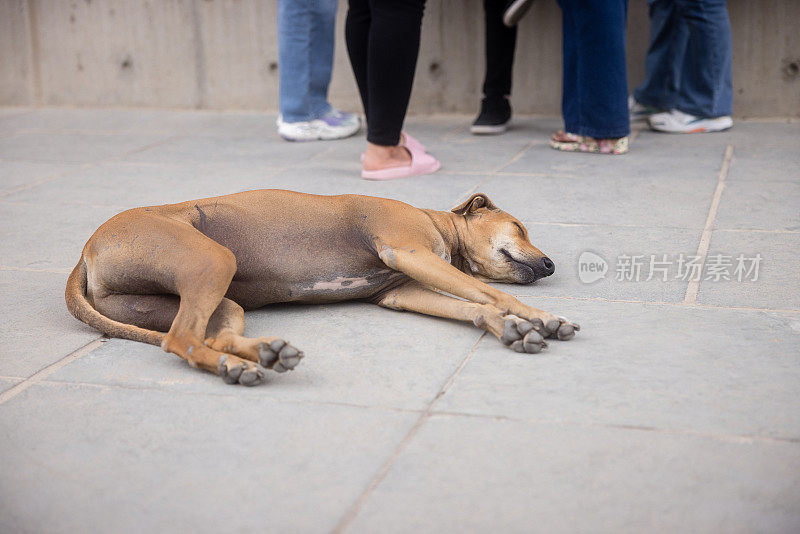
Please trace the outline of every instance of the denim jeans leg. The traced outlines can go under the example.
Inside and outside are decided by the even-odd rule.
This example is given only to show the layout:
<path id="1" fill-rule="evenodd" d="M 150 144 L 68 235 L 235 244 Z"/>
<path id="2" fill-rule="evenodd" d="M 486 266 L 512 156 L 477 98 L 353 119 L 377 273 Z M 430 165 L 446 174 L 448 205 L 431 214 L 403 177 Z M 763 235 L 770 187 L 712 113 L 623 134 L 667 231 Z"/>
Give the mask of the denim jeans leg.
<path id="1" fill-rule="evenodd" d="M 707 118 L 724 116 L 732 114 L 732 45 L 730 24 L 725 0 L 675 0 L 679 15 L 685 19 L 688 27 L 689 39 L 681 76 L 680 90 L 675 108 L 689 114 Z"/>
<path id="2" fill-rule="evenodd" d="M 607 0 L 603 2 L 592 0 L 558 0 L 564 14 L 565 85 L 564 102 L 562 106 L 567 132 L 598 138 L 616 138 L 626 136 L 630 133 L 629 115 L 627 101 L 628 92 L 626 73 L 625 46 L 625 33 L 627 14 L 627 0 Z M 567 62 L 567 41 L 574 41 L 576 59 L 573 66 Z M 575 77 L 575 96 L 570 97 L 566 83 L 570 75 Z M 577 104 L 577 113 L 570 110 Z M 571 98 L 578 102 L 566 102 Z M 566 27 L 569 19 L 571 27 Z M 571 75 L 567 71 L 575 69 Z M 573 122 L 575 114 L 578 121 Z"/>
<path id="3" fill-rule="evenodd" d="M 311 113 L 314 118 L 321 117 L 333 109 L 327 100 L 333 65 L 334 56 L 336 15 L 338 4 L 337 0 L 312 0 L 313 8 L 311 28 L 311 39 L 310 84 L 309 88 L 310 108 Z"/>
<path id="4" fill-rule="evenodd" d="M 577 37 L 574 16 L 574 10 L 570 9 L 570 2 L 566 0 L 557 0 L 562 10 L 562 55 L 563 59 L 562 76 L 562 112 L 565 130 L 570 133 L 577 133 L 580 122 L 577 83 L 578 54 L 577 49 Z"/>
<path id="5" fill-rule="evenodd" d="M 640 103 L 664 110 L 669 110 L 676 107 L 682 69 L 688 41 L 688 28 L 684 20 L 678 17 L 674 0 L 649 0 L 650 34 L 650 43 L 645 61 L 646 74 L 645 81 L 634 90 L 634 98 Z"/>
<path id="6" fill-rule="evenodd" d="M 310 0 L 279 0 L 277 15 L 279 59 L 279 106 L 282 119 L 286 122 L 296 122 L 307 121 L 312 119 L 309 92 L 310 83 L 311 33 L 311 15 Z"/>

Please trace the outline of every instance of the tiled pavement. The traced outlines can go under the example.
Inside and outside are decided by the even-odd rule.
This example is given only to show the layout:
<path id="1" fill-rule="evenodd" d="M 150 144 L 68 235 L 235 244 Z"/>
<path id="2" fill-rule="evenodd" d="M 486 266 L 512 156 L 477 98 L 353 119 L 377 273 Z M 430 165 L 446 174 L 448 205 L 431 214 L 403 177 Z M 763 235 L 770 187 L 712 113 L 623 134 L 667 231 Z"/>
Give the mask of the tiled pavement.
<path id="1" fill-rule="evenodd" d="M 557 119 L 521 118 L 505 136 L 476 138 L 467 134 L 468 117 L 411 118 L 408 126 L 444 164 L 435 176 L 380 183 L 361 181 L 357 164 L 364 136 L 340 142 L 288 144 L 276 137 L 272 115 L 116 110 L 0 109 L 0 532 L 798 532 L 800 524 L 800 122 L 740 122 L 728 133 L 700 136 L 669 136 L 638 130 L 630 155 L 613 157 L 558 153 L 546 147 L 546 136 L 560 125 Z M 281 306 L 248 313 L 248 333 L 285 336 L 308 354 L 298 369 L 254 388 L 232 387 L 153 347 L 122 340 L 100 341 L 98 333 L 69 316 L 62 301 L 66 277 L 94 228 L 120 209 L 254 189 L 283 188 L 326 194 L 350 192 L 395 198 L 423 207 L 447 209 L 479 189 L 528 225 L 535 243 L 557 262 L 556 274 L 532 286 L 501 286 L 529 303 L 571 317 L 584 327 L 578 337 L 535 356 L 514 354 L 469 325 L 395 312 L 360 303 L 319 306 Z M 677 258 L 699 253 L 709 258 L 761 257 L 758 274 L 730 280 L 689 282 L 677 276 Z M 609 262 L 605 278 L 587 285 L 578 277 L 578 258 L 588 250 Z M 667 282 L 658 271 L 648 281 L 650 256 L 668 255 Z M 644 256 L 639 280 L 624 268 L 626 257 Z"/>

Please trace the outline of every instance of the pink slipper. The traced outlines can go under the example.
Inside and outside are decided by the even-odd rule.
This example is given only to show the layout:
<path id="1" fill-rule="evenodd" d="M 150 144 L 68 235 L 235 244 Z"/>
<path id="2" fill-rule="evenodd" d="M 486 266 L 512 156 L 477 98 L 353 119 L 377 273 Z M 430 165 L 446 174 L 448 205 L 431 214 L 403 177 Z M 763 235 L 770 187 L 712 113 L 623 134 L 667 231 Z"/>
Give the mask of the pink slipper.
<path id="1" fill-rule="evenodd" d="M 402 133 L 405 138 L 405 143 L 401 145 L 406 147 L 410 152 L 411 148 L 424 153 L 427 152 L 426 147 L 415 138 L 406 132 L 404 130 Z M 363 164 L 364 156 L 363 152 L 359 158 Z"/>
<path id="2" fill-rule="evenodd" d="M 426 147 L 415 138 L 406 132 L 404 130 L 402 133 L 405 138 L 405 142 L 404 146 L 410 150 L 415 149 L 421 152 L 427 152 Z"/>
<path id="3" fill-rule="evenodd" d="M 389 180 L 433 173 L 441 167 L 441 163 L 432 156 L 421 151 L 416 147 L 412 149 L 409 145 L 405 147 L 411 153 L 411 165 L 370 171 L 362 170 L 362 178 L 370 180 Z"/>

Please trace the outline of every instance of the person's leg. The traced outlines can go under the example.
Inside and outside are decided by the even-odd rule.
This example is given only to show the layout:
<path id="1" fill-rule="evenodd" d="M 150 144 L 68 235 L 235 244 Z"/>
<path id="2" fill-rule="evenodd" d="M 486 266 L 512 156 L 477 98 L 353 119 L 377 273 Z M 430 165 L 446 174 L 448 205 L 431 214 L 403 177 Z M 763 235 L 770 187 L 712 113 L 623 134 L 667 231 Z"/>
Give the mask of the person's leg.
<path id="1" fill-rule="evenodd" d="M 569 35 L 565 32 L 564 39 L 575 39 L 575 59 L 573 64 L 567 64 L 565 54 L 565 70 L 575 69 L 575 93 L 568 101 L 566 92 L 564 115 L 566 132 L 599 139 L 620 138 L 629 135 L 630 129 L 627 101 L 627 87 L 625 53 L 625 31 L 627 11 L 627 0 L 610 0 L 600 3 L 590 0 L 560 0 L 564 12 L 570 11 L 571 26 Z M 565 90 L 571 90 L 565 83 Z"/>
<path id="2" fill-rule="evenodd" d="M 330 112 L 332 108 L 327 99 L 333 64 L 334 56 L 335 29 L 336 13 L 338 4 L 337 0 L 312 0 L 311 28 L 309 97 L 311 114 L 314 118 L 318 118 Z"/>
<path id="3" fill-rule="evenodd" d="M 577 86 L 578 57 L 577 38 L 577 30 L 575 18 L 575 0 L 557 0 L 562 12 L 562 55 L 563 59 L 562 78 L 562 115 L 567 133 L 578 133 L 569 129 L 576 126 L 580 122 Z"/>
<path id="4" fill-rule="evenodd" d="M 279 105 L 282 121 L 289 123 L 308 121 L 312 118 L 309 95 L 310 79 L 310 50 L 311 12 L 309 0 L 278 0 L 277 21 L 279 57 Z"/>
<path id="5" fill-rule="evenodd" d="M 372 17 L 368 0 L 349 0 L 345 26 L 345 36 L 349 60 L 356 80 L 368 124 L 370 115 L 369 107 L 368 74 L 368 62 L 367 64 L 369 37 Z"/>
<path id="6" fill-rule="evenodd" d="M 311 116 L 313 120 L 312 124 L 320 139 L 340 139 L 355 134 L 360 128 L 360 119 L 356 114 L 342 112 L 334 109 L 328 101 L 328 89 L 330 82 L 334 57 L 335 23 L 338 4 L 337 0 L 311 0 L 310 62 L 309 103 Z"/>
<path id="7" fill-rule="evenodd" d="M 426 0 L 370 0 L 372 20 L 369 35 L 368 70 L 367 74 L 369 107 L 367 141 L 373 144 L 383 146 L 394 146 L 398 145 L 411 93 L 420 44 L 421 23 Z"/>
<path id="8" fill-rule="evenodd" d="M 650 28 L 650 43 L 645 61 L 646 75 L 645 80 L 633 92 L 635 100 L 644 105 L 663 110 L 669 110 L 675 107 L 680 83 L 680 77 L 688 40 L 688 29 L 686 23 L 676 13 L 675 0 L 649 0 Z"/>
<path id="9" fill-rule="evenodd" d="M 513 65 L 517 32 L 517 27 L 508 28 L 503 22 L 503 15 L 506 4 L 506 0 L 484 0 L 486 60 L 484 81 L 482 90 L 485 99 L 499 99 L 510 96 L 511 92 Z"/>
<path id="10" fill-rule="evenodd" d="M 485 73 L 480 113 L 473 123 L 470 130 L 474 134 L 498 134 L 505 131 L 511 117 L 511 108 L 508 98 L 511 92 L 512 74 L 517 31 L 516 26 L 508 28 L 503 21 L 504 12 L 507 4 L 506 0 L 484 0 L 485 36 Z"/>
<path id="11" fill-rule="evenodd" d="M 689 35 L 688 46 L 681 76 L 678 100 L 675 106 L 678 110 L 697 117 L 710 118 L 729 116 L 732 112 L 732 48 L 730 24 L 725 0 L 676 0 L 677 13 L 686 21 Z"/>
<path id="12" fill-rule="evenodd" d="M 418 143 L 399 145 L 402 138 L 402 128 L 410 97 L 419 49 L 421 23 L 426 0 L 370 0 L 371 20 L 367 75 L 368 108 L 367 119 L 367 137 L 368 145 L 362 160 L 363 166 L 362 177 L 370 179 L 386 179 L 435 172 L 440 166 L 439 162 L 422 150 Z"/>

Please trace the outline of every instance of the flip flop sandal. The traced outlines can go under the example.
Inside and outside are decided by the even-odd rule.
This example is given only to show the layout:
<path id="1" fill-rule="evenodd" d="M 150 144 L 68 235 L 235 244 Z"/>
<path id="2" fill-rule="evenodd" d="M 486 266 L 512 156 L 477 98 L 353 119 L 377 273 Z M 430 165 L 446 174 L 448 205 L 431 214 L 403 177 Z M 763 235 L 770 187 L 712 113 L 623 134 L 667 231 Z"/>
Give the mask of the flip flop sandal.
<path id="1" fill-rule="evenodd" d="M 581 137 L 576 134 L 569 133 L 562 130 L 559 131 L 551 135 L 551 141 L 560 142 L 578 142 Z"/>
<path id="2" fill-rule="evenodd" d="M 432 156 L 416 148 L 406 147 L 411 156 L 411 164 L 407 166 L 395 167 L 384 169 L 370 171 L 362 170 L 362 178 L 370 180 L 387 180 L 414 176 L 433 173 L 441 167 L 441 163 Z"/>
<path id="3" fill-rule="evenodd" d="M 596 139 L 591 137 L 572 134 L 566 134 L 566 137 L 576 139 L 571 141 L 561 141 L 551 137 L 550 146 L 555 149 L 568 152 L 581 152 L 602 154 L 619 155 L 629 152 L 629 136 L 609 139 Z"/>

